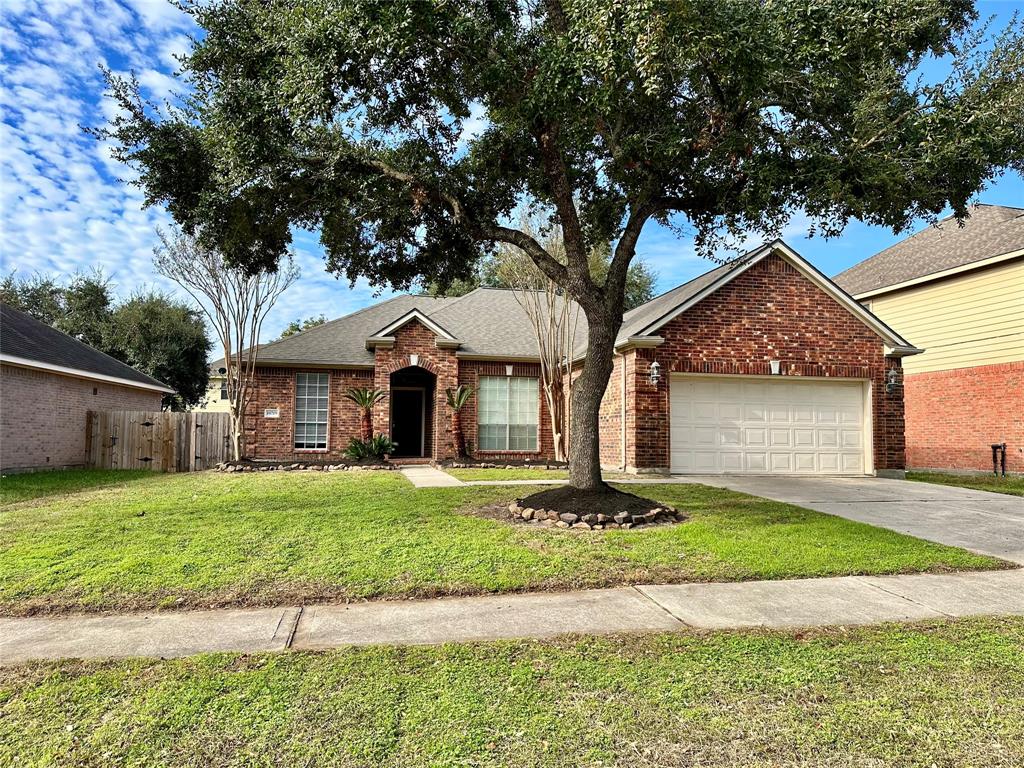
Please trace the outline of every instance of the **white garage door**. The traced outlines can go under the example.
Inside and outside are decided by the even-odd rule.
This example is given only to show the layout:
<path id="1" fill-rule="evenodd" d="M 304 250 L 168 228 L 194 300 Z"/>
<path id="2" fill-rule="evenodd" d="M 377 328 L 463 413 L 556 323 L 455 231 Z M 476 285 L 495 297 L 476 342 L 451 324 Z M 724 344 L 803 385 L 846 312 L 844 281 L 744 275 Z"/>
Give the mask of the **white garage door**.
<path id="1" fill-rule="evenodd" d="M 745 378 L 672 376 L 671 385 L 671 471 L 681 473 L 844 474 L 865 474 L 864 382 L 851 381 L 800 380 L 792 378 Z"/>

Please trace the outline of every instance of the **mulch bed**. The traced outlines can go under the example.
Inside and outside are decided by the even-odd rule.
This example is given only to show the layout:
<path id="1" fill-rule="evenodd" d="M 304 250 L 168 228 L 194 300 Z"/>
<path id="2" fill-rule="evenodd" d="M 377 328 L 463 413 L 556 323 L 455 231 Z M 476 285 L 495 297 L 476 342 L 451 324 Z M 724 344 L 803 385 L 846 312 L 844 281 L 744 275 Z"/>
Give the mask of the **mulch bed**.
<path id="1" fill-rule="evenodd" d="M 508 505 L 507 514 L 513 522 L 562 528 L 590 530 L 627 529 L 679 523 L 685 520 L 685 516 L 672 507 L 609 487 L 599 491 L 586 491 L 567 486 L 562 486 L 515 500 Z"/>

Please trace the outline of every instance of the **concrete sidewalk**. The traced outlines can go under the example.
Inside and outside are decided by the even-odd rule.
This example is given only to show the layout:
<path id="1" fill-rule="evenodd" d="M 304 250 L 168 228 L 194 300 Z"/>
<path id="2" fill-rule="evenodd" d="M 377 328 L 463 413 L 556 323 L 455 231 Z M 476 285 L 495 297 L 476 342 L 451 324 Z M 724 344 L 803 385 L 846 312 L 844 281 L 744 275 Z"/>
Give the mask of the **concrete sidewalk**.
<path id="1" fill-rule="evenodd" d="M 461 486 L 465 484 L 453 476 L 434 467 L 427 465 L 412 465 L 402 467 L 400 471 L 415 487 L 422 488 L 449 487 Z"/>
<path id="2" fill-rule="evenodd" d="M 429 644 L 515 638 L 544 638 L 567 633 L 636 633 L 679 630 L 688 627 L 706 629 L 843 625 L 993 614 L 1024 614 L 1024 570 L 952 574 L 872 577 L 846 577 L 756 582 L 641 586 L 567 593 L 539 593 L 415 601 L 384 601 L 356 604 L 123 615 L 0 619 L 0 666 L 38 659 L 148 656 L 173 657 L 213 651 L 261 652 L 376 644 Z"/>

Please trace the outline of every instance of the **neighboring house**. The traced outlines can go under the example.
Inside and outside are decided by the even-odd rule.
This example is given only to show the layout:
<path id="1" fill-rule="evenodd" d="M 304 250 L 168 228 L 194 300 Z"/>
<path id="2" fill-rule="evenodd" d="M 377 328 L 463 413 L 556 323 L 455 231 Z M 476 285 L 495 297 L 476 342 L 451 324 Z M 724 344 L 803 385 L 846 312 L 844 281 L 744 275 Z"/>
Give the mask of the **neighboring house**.
<path id="1" fill-rule="evenodd" d="M 905 362 L 906 435 L 908 468 L 992 470 L 992 444 L 1006 443 L 1008 470 L 1024 473 L 1024 208 L 978 204 L 962 227 L 951 216 L 834 277 L 836 282 L 886 322 L 902 330 L 927 351 Z"/>
<path id="2" fill-rule="evenodd" d="M 160 410 L 162 395 L 174 393 L 166 385 L 83 343 L 7 305 L 0 304 L 0 472 L 80 466 L 85 463 L 86 413 L 90 410 Z"/>
<path id="3" fill-rule="evenodd" d="M 201 403 L 192 410 L 200 412 L 230 412 L 230 407 L 228 395 L 226 371 L 222 360 L 211 364 L 209 371 L 209 382 L 206 394 Z"/>
<path id="4" fill-rule="evenodd" d="M 901 357 L 919 352 L 779 240 L 714 269 L 626 314 L 616 347 L 615 367 L 599 418 L 602 464 L 631 471 L 845 474 L 898 473 L 904 465 Z M 373 411 L 374 430 L 391 435 L 401 456 L 440 459 L 454 455 L 444 390 L 464 383 L 475 390 L 462 418 L 464 434 L 476 457 L 499 460 L 551 457 L 553 450 L 550 424 L 540 386 L 535 337 L 530 322 L 510 291 L 482 288 L 456 299 L 402 295 L 293 336 L 261 346 L 253 399 L 247 421 L 247 452 L 255 459 L 338 457 L 359 429 L 358 409 L 343 396 L 349 388 L 379 388 L 390 396 Z M 578 368 L 585 356 L 585 337 L 573 357 Z M 578 336 L 586 337 L 583 318 Z"/>

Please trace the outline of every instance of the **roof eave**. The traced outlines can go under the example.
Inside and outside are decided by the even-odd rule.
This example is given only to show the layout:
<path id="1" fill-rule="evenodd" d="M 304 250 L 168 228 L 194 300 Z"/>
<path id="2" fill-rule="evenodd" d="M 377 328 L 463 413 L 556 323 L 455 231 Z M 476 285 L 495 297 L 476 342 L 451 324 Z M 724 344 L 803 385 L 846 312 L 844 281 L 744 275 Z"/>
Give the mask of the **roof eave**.
<path id="1" fill-rule="evenodd" d="M 142 389 L 168 394 L 175 394 L 175 390 L 167 386 L 161 382 L 151 383 L 102 374 L 66 366 L 62 366 L 12 355 L 0 354 L 0 362 L 14 366 L 44 371 L 60 375 Z"/>
<path id="2" fill-rule="evenodd" d="M 937 281 L 1018 258 L 1024 258 L 1024 249 L 1018 249 L 1000 255 L 983 259 L 941 271 L 919 276 L 915 278 L 853 294 L 854 298 L 859 301 L 869 299 L 873 297 Z"/>
<path id="3" fill-rule="evenodd" d="M 654 348 L 663 344 L 665 340 L 662 336 L 649 336 L 640 335 L 636 336 L 630 336 L 615 343 L 615 350 L 619 352 L 627 351 L 631 349 L 650 348 Z"/>

